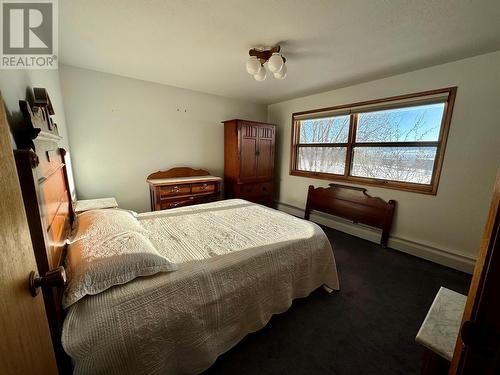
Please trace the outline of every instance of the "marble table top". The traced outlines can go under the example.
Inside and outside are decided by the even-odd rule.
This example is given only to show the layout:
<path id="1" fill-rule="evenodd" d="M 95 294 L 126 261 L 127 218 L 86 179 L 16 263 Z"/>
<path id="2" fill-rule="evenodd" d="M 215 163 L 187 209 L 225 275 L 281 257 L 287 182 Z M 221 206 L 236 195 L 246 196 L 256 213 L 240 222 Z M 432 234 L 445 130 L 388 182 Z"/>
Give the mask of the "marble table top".
<path id="1" fill-rule="evenodd" d="M 74 209 L 75 213 L 79 213 L 90 210 L 95 209 L 115 208 L 118 207 L 117 200 L 113 197 L 108 198 L 93 199 L 85 200 L 77 200 L 74 204 Z"/>
<path id="2" fill-rule="evenodd" d="M 459 331 L 462 318 L 467 298 L 466 296 L 443 287 L 441 287 L 438 292 L 416 337 L 416 341 L 434 352 L 444 358 L 451 361 Z"/>

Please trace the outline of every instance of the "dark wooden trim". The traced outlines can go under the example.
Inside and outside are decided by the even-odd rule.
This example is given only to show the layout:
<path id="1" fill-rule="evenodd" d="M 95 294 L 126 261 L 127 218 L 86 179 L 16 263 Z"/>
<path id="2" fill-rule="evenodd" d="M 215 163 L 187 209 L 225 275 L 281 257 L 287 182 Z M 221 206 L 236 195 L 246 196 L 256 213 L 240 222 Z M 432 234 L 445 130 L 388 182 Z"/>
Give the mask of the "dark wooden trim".
<path id="1" fill-rule="evenodd" d="M 308 189 L 308 193 L 307 195 L 305 209 L 304 214 L 304 218 L 305 220 L 309 220 L 310 218 L 311 207 L 310 202 L 310 198 L 314 190 L 314 186 L 313 185 L 309 185 Z"/>
<path id="2" fill-rule="evenodd" d="M 404 142 L 365 142 L 353 143 L 353 147 L 435 147 L 439 146 L 439 141 L 412 141 L 410 142 L 406 141 Z"/>
<path id="3" fill-rule="evenodd" d="M 450 87 L 434 90 L 360 102 L 321 109 L 298 112 L 292 114 L 292 131 L 290 151 L 290 175 L 304 177 L 334 181 L 343 181 L 419 193 L 436 195 L 443 163 L 446 144 L 450 126 L 457 87 Z M 444 113 L 438 141 L 406 142 L 356 142 L 357 120 L 359 114 L 355 113 L 350 114 L 349 135 L 347 143 L 333 143 L 305 144 L 299 143 L 300 131 L 300 121 L 295 120 L 296 116 L 300 115 L 331 111 L 368 105 L 378 104 L 439 94 L 448 92 L 448 99 L 445 103 Z M 436 155 L 430 185 L 397 181 L 386 180 L 364 177 L 352 176 L 351 173 L 353 152 L 355 147 L 436 147 Z M 297 169 L 297 156 L 299 147 L 347 147 L 345 169 L 343 175 L 320 172 L 303 171 Z"/>
<path id="4" fill-rule="evenodd" d="M 350 144 L 348 143 L 299 143 L 295 145 L 297 146 L 295 147 L 333 147 L 331 148 L 340 147 L 346 147 Z"/>
<path id="5" fill-rule="evenodd" d="M 233 118 L 235 119 L 226 120 L 221 122 L 222 124 L 229 123 L 235 121 L 239 123 L 240 125 L 244 123 L 249 124 L 263 125 L 272 126 L 276 126 L 276 124 L 272 124 L 264 122 L 255 121 L 251 120 L 247 120 L 238 118 Z"/>
<path id="6" fill-rule="evenodd" d="M 62 158 L 62 161 L 64 166 L 63 171 L 64 178 L 67 189 L 67 194 L 68 202 L 70 202 L 69 209 L 69 219 L 70 227 L 72 227 L 74 221 L 76 216 L 73 205 L 73 200 L 71 195 L 71 191 L 69 183 L 69 179 L 67 171 L 67 164 L 66 157 L 67 151 L 63 148 L 59 148 L 59 152 Z"/>
<path id="7" fill-rule="evenodd" d="M 300 122 L 294 120 L 294 116 L 292 114 L 292 132 L 290 149 L 291 151 L 289 168 L 290 172 L 296 170 L 297 170 L 297 148 L 298 142 L 300 135 Z"/>
<path id="8" fill-rule="evenodd" d="M 454 91 L 456 94 L 457 86 L 439 89 L 425 91 L 402 95 L 364 101 L 341 105 L 297 112 L 292 114 L 292 118 L 299 115 L 311 114 L 316 113 L 334 111 L 343 109 L 384 103 L 401 100 L 416 98 L 426 96 L 434 95 L 447 92 L 451 95 Z"/>
<path id="9" fill-rule="evenodd" d="M 406 141 L 404 142 L 364 142 L 330 143 L 298 143 L 295 147 L 348 147 L 352 146 L 353 148 L 360 147 L 439 147 L 439 141 L 414 141 L 410 142 Z"/>
<path id="10" fill-rule="evenodd" d="M 443 123 L 441 129 L 439 140 L 439 144 L 432 178 L 431 183 L 433 188 L 432 190 L 432 194 L 437 194 L 438 185 L 444 159 L 446 146 L 448 138 L 449 132 L 457 90 L 457 86 L 450 89 L 447 103 L 445 105 Z"/>
<path id="11" fill-rule="evenodd" d="M 386 247 L 388 243 L 389 235 L 392 226 L 394 213 L 397 201 L 391 200 L 387 202 L 380 198 L 370 196 L 364 188 L 335 184 L 329 184 L 328 188 L 309 186 L 304 216 L 305 220 L 309 220 L 311 210 L 323 212 L 359 223 L 371 226 L 382 230 L 381 245 Z"/>
<path id="12" fill-rule="evenodd" d="M 350 183 L 355 183 L 363 185 L 367 185 L 405 191 L 422 193 L 425 194 L 435 195 L 431 185 L 427 185 L 410 183 L 405 183 L 396 181 L 372 179 L 368 178 L 351 176 L 340 175 L 318 172 L 311 172 L 296 170 L 290 172 L 290 175 L 330 181 L 340 181 Z"/>
<path id="13" fill-rule="evenodd" d="M 358 116 L 356 115 L 351 115 L 350 117 L 349 132 L 347 148 L 346 153 L 346 161 L 344 171 L 344 177 L 348 177 L 350 174 L 352 164 L 353 150 L 353 143 L 355 142 L 357 130 L 357 126 Z"/>
<path id="14" fill-rule="evenodd" d="M 177 167 L 167 170 L 163 170 L 152 173 L 147 176 L 147 180 L 158 179 L 172 178 L 183 177 L 208 176 L 209 172 L 205 170 L 201 169 L 195 169 L 188 167 Z"/>

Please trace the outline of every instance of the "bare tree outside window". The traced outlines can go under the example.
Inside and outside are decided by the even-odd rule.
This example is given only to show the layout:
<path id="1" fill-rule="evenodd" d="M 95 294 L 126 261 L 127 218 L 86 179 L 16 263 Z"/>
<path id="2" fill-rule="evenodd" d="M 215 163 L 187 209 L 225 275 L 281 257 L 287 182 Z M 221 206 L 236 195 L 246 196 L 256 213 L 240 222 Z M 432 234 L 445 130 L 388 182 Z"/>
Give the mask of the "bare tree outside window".
<path id="1" fill-rule="evenodd" d="M 384 180 L 400 181 L 423 184 L 430 184 L 436 153 L 436 147 L 420 147 L 366 147 L 354 149 L 354 154 L 351 175 L 355 176 L 376 178 Z"/>
<path id="2" fill-rule="evenodd" d="M 298 167 L 300 170 L 338 174 L 344 174 L 346 153 L 346 149 L 345 145 L 340 147 L 314 147 L 315 144 L 334 144 L 344 144 L 348 142 L 349 126 L 349 116 L 341 116 L 307 120 L 300 123 L 300 143 L 313 145 L 310 147 L 300 147 L 298 154 Z"/>
<path id="3" fill-rule="evenodd" d="M 344 116 L 321 118 L 301 121 L 300 130 L 300 143 L 308 144 L 335 143 L 347 143 L 348 140 L 350 119 L 348 115 Z"/>
<path id="4" fill-rule="evenodd" d="M 454 98 L 456 88 L 437 90 L 445 93 L 442 100 L 419 100 L 420 104 L 411 103 L 406 106 L 399 104 L 390 108 L 378 104 L 376 110 L 357 110 L 355 106 L 350 109 L 346 106 L 340 107 L 349 115 L 327 115 L 320 117 L 321 112 L 309 112 L 305 115 L 301 114 L 299 119 L 294 119 L 293 167 L 292 174 L 318 176 L 325 178 L 331 175 L 333 179 L 339 179 L 370 182 L 381 181 L 385 184 L 393 182 L 429 186 L 425 189 L 434 191 L 434 173 L 438 164 L 442 162 L 440 155 L 440 147 L 447 134 L 451 114 L 450 97 Z M 418 94 L 410 94 L 413 99 Z"/>
<path id="5" fill-rule="evenodd" d="M 362 113 L 358 115 L 358 123 L 356 137 L 356 142 L 383 142 L 388 144 L 384 147 L 354 147 L 353 160 L 351 175 L 356 176 L 424 184 L 430 184 L 437 150 L 437 146 L 420 146 L 414 147 L 398 144 L 402 142 L 437 142 L 444 112 L 444 103 L 376 112 Z M 389 144 L 393 142 L 394 146 Z"/>

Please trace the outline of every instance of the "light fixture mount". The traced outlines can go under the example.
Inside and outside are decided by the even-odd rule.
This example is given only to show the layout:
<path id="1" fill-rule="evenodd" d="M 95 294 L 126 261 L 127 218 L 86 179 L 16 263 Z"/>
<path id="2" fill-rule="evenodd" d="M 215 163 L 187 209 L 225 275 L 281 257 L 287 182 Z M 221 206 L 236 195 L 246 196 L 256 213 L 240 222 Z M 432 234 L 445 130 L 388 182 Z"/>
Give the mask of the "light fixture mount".
<path id="1" fill-rule="evenodd" d="M 276 45 L 276 46 L 268 48 L 253 48 L 249 50 L 249 56 L 253 56 L 257 57 L 260 61 L 262 65 L 267 62 L 274 52 L 275 53 L 280 53 L 281 48 L 280 45 Z M 283 60 L 283 62 L 287 62 L 284 56 L 282 56 Z"/>
<path id="2" fill-rule="evenodd" d="M 287 59 L 281 54 L 281 49 L 280 44 L 272 47 L 258 48 L 253 48 L 249 50 L 249 58 L 246 65 L 247 71 L 249 74 L 253 75 L 254 79 L 258 81 L 263 81 L 266 77 L 266 67 L 263 65 L 266 64 L 267 68 L 273 75 L 276 79 L 282 80 L 286 77 L 287 71 L 285 64 Z"/>

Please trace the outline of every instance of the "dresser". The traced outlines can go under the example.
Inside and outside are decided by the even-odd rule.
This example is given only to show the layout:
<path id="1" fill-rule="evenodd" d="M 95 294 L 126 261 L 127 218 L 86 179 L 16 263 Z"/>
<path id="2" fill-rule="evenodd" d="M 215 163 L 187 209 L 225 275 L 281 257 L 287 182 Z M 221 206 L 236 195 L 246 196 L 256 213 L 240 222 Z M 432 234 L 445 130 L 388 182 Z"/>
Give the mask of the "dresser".
<path id="1" fill-rule="evenodd" d="M 221 192 L 222 178 L 210 175 L 209 171 L 203 170 L 198 170 L 186 167 L 178 167 L 167 170 L 155 172 L 151 174 L 147 177 L 147 183 L 149 184 L 151 209 L 153 211 L 216 201 L 221 199 Z"/>
<path id="2" fill-rule="evenodd" d="M 273 206 L 273 191 L 274 187 L 273 178 L 274 171 L 275 149 L 276 126 L 272 124 L 236 119 L 224 121 L 224 164 L 225 198 L 240 198 L 269 206 Z"/>

